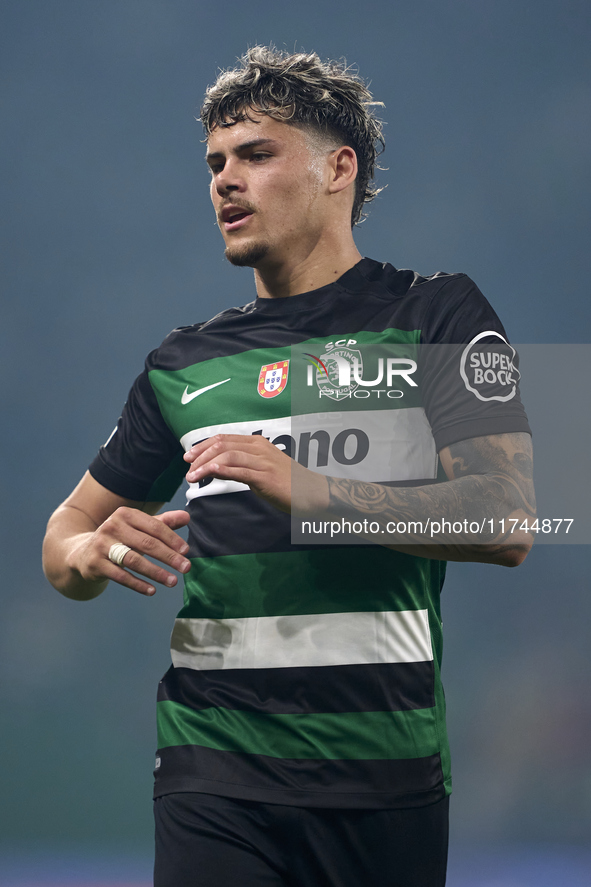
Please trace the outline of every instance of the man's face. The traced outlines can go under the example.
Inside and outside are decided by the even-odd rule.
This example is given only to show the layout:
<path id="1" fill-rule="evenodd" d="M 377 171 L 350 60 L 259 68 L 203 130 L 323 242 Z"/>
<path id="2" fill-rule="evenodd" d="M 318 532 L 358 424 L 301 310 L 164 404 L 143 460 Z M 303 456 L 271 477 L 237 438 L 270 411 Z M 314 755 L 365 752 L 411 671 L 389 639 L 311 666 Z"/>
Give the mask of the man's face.
<path id="1" fill-rule="evenodd" d="M 327 210 L 325 181 L 328 171 L 329 147 L 319 145 L 309 133 L 268 116 L 251 113 L 252 117 L 228 127 L 217 127 L 209 134 L 206 158 L 212 174 L 211 197 L 226 246 L 225 256 L 234 264 L 261 268 L 274 267 L 304 259 L 310 254 L 327 220 Z"/>

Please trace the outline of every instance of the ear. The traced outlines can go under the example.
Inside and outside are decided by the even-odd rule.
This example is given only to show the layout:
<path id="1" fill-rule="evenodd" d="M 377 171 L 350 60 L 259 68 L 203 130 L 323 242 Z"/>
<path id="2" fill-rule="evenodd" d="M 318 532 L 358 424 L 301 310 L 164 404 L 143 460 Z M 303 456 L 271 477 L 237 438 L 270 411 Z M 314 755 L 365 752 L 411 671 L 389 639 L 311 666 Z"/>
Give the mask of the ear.
<path id="1" fill-rule="evenodd" d="M 353 184 L 356 178 L 358 169 L 357 159 L 355 151 L 350 146 L 342 146 L 334 151 L 330 156 L 329 161 L 331 168 L 331 179 L 329 185 L 329 193 L 336 193 L 344 190 L 352 184 Z"/>

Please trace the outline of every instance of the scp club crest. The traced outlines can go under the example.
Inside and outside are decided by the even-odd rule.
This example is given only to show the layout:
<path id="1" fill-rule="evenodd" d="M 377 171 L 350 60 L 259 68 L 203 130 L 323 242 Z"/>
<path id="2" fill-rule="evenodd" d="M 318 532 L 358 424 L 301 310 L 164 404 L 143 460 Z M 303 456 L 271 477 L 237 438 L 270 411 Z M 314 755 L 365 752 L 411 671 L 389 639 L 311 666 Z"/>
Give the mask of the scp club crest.
<path id="1" fill-rule="evenodd" d="M 258 382 L 258 392 L 262 397 L 269 398 L 279 395 L 285 388 L 288 380 L 289 360 L 279 362 L 262 366 L 261 369 Z"/>
<path id="2" fill-rule="evenodd" d="M 349 397 L 358 387 L 358 383 L 354 377 L 361 378 L 363 371 L 363 362 L 360 350 L 347 347 L 339 347 L 321 356 L 322 365 L 316 369 L 316 381 L 321 396 L 326 396 L 337 401 L 344 397 Z M 353 371 L 355 366 L 356 372 Z"/>

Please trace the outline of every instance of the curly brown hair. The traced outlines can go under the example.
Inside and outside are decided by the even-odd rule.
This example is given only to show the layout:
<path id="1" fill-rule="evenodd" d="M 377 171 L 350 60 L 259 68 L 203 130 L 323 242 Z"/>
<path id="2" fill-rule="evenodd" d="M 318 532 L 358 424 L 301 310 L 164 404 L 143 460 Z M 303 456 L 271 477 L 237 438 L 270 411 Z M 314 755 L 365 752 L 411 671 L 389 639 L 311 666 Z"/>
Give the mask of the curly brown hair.
<path id="1" fill-rule="evenodd" d="M 371 108 L 382 103 L 372 101 L 372 96 L 362 79 L 343 62 L 331 61 L 323 62 L 316 53 L 288 53 L 271 46 L 254 46 L 239 59 L 240 66 L 220 73 L 215 83 L 207 89 L 200 116 L 207 135 L 216 127 L 230 126 L 247 118 L 249 110 L 274 117 L 292 125 L 307 129 L 326 140 L 351 147 L 357 155 L 358 167 L 351 221 L 352 227 L 360 221 L 364 204 L 370 202 L 380 190 L 373 185 L 377 157 L 384 147 L 382 125 Z"/>

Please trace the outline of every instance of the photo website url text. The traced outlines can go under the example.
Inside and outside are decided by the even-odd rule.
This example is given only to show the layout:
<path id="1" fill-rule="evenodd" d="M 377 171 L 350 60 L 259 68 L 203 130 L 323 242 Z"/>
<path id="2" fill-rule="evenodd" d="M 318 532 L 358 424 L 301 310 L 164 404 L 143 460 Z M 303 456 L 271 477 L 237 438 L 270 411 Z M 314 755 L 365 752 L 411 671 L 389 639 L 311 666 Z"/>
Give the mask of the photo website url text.
<path id="1" fill-rule="evenodd" d="M 388 521 L 383 528 L 379 522 L 366 519 L 353 521 L 342 518 L 337 520 L 325 521 L 301 521 L 301 534 L 320 534 L 334 536 L 343 534 L 366 535 L 374 535 L 379 534 L 423 536 L 432 539 L 446 534 L 461 535 L 491 535 L 521 532 L 531 533 L 556 534 L 560 531 L 568 534 L 574 519 L 538 519 L 531 521 L 512 518 L 486 518 L 479 522 L 466 519 L 462 521 L 436 520 L 428 519 L 424 521 Z"/>

